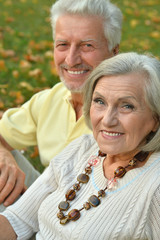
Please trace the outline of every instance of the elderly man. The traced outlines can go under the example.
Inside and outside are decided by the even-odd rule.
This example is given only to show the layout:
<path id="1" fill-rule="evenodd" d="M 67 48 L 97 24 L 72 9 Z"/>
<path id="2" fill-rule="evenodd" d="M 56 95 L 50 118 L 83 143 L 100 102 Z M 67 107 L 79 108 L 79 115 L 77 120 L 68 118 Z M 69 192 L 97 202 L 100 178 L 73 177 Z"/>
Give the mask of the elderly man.
<path id="1" fill-rule="evenodd" d="M 82 114 L 83 100 L 82 89 L 91 71 L 104 59 L 109 58 L 118 53 L 121 36 L 121 31 L 122 15 L 120 9 L 108 1 L 104 0 L 83 0 L 79 1 L 67 0 L 59 0 L 51 7 L 51 22 L 53 30 L 54 48 L 54 59 L 61 82 L 56 85 L 51 89 L 42 91 L 35 95 L 27 102 L 19 108 L 10 109 L 4 114 L 0 124 L 1 143 L 0 152 L 0 202 L 5 206 L 12 204 L 20 194 L 27 190 L 24 183 L 25 177 L 24 172 L 29 179 L 34 176 L 36 178 L 38 174 L 26 163 L 23 157 L 20 160 L 18 153 L 13 149 L 21 149 L 28 146 L 38 145 L 41 161 L 44 166 L 48 166 L 51 159 L 73 140 L 83 134 L 91 132 L 86 126 Z M 13 156 L 13 154 L 18 161 L 18 165 Z"/>

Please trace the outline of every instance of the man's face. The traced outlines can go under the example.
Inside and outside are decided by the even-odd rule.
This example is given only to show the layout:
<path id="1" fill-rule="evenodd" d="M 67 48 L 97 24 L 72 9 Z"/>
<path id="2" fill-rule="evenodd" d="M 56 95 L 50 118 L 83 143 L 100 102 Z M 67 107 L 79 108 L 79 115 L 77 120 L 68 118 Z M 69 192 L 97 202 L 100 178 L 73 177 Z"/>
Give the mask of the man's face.
<path id="1" fill-rule="evenodd" d="M 93 69 L 103 60 L 112 56 L 113 52 L 109 52 L 108 47 L 107 40 L 104 35 L 103 24 L 102 19 L 94 16 L 90 16 L 70 15 L 64 15 L 59 17 L 56 24 L 56 28 L 54 54 L 54 59 L 57 70 L 61 80 L 70 91 L 75 92 L 80 92 L 86 80 Z"/>

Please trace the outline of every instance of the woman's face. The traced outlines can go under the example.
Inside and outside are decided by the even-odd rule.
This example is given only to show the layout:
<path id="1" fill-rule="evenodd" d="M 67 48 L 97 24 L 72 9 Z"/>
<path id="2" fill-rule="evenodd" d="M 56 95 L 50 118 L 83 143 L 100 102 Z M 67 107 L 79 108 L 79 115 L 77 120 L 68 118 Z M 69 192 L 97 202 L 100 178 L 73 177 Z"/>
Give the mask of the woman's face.
<path id="1" fill-rule="evenodd" d="M 90 116 L 93 129 L 93 134 L 98 144 L 100 149 L 105 153 L 113 155 L 120 154 L 127 154 L 131 152 L 135 152 L 138 146 L 145 141 L 147 135 L 152 131 L 156 131 L 157 127 L 157 122 L 153 116 L 151 111 L 147 105 L 144 98 L 144 76 L 136 73 L 126 74 L 126 75 L 102 77 L 98 82 L 95 88 L 93 93 L 91 106 L 90 111 Z"/>

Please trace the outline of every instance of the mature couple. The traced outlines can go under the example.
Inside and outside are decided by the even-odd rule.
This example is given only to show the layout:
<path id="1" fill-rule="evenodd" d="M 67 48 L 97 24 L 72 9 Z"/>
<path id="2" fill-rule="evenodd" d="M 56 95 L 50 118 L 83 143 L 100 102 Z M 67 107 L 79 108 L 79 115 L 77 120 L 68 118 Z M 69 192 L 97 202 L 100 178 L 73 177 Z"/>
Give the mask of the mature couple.
<path id="1" fill-rule="evenodd" d="M 18 152 L 12 150 L 38 144 L 41 160 L 44 166 L 49 166 L 44 172 L 16 203 L 5 210 L 0 217 L 0 239 L 28 239 L 36 232 L 36 239 L 157 239 L 160 234 L 160 227 L 159 223 L 160 211 L 159 201 L 160 191 L 159 183 L 160 177 L 160 144 L 159 122 L 160 110 L 159 106 L 160 96 L 160 65 L 159 61 L 151 57 L 134 53 L 118 54 L 121 35 L 121 27 L 122 15 L 120 10 L 108 1 L 103 0 L 99 1 L 94 0 L 70 1 L 59 0 L 51 8 L 51 21 L 53 29 L 54 45 L 54 58 L 61 82 L 49 90 L 43 91 L 35 95 L 19 109 L 10 109 L 4 115 L 0 123 L 1 141 L 1 176 L 0 180 L 1 193 L 0 198 L 5 206 L 12 204 L 20 194 L 26 190 L 24 182 L 24 174 L 13 157 L 13 152 L 27 174 L 32 170 L 32 175 L 35 179 L 38 174 L 25 162 L 19 159 Z"/>

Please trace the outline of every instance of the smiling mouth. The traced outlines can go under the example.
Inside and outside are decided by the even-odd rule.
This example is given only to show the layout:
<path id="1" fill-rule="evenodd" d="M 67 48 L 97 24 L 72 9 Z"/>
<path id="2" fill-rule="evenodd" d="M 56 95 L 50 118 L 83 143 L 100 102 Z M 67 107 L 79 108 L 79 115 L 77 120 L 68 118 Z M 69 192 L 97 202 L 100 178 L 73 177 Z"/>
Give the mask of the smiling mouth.
<path id="1" fill-rule="evenodd" d="M 123 134 L 121 133 L 110 132 L 102 131 L 102 132 L 103 134 L 107 136 L 119 136 Z"/>
<path id="2" fill-rule="evenodd" d="M 70 74 L 78 75 L 83 74 L 87 72 L 88 72 L 88 70 L 76 71 L 72 71 L 68 70 L 66 71 Z"/>

